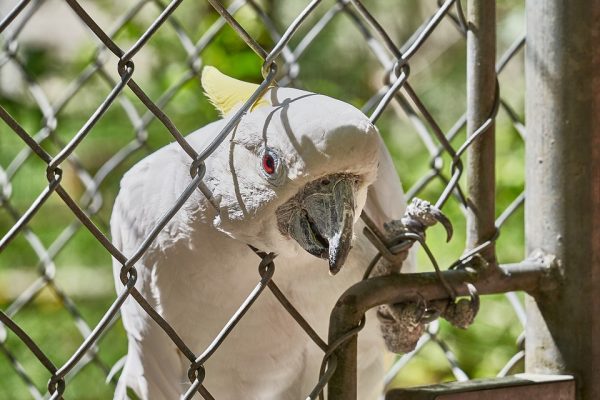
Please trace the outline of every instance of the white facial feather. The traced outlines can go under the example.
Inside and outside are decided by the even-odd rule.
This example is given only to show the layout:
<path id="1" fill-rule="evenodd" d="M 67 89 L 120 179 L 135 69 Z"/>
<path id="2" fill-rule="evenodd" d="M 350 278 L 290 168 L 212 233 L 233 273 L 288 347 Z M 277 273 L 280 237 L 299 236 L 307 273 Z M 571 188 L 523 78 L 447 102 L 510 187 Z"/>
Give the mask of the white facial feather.
<path id="1" fill-rule="evenodd" d="M 357 219 L 365 202 L 367 188 L 376 178 L 378 151 L 378 134 L 376 129 L 360 111 L 348 104 L 325 96 L 290 88 L 272 88 L 265 95 L 271 105 L 260 107 L 244 115 L 229 137 L 207 161 L 206 183 L 219 200 L 220 213 L 213 223 L 218 229 L 239 240 L 245 241 L 258 247 L 286 253 L 297 251 L 297 245 L 283 237 L 276 227 L 275 209 L 293 196 L 308 182 L 330 174 L 339 173 L 351 173 L 359 176 L 361 180 L 356 197 Z M 277 153 L 284 166 L 285 175 L 277 185 L 267 180 L 261 170 L 261 156 L 267 148 Z"/>

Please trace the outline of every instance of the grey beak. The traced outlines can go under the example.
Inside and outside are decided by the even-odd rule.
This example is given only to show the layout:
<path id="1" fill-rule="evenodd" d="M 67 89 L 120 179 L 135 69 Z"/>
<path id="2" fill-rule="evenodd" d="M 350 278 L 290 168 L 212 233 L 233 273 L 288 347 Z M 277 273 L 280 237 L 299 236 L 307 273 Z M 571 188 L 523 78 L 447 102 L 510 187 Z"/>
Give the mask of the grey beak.
<path id="1" fill-rule="evenodd" d="M 356 177 L 348 174 L 335 174 L 313 181 L 306 185 L 300 193 L 277 210 L 280 229 L 298 242 L 309 253 L 329 261 L 329 271 L 332 275 L 337 273 L 343 265 L 351 248 L 354 217 L 354 194 Z"/>

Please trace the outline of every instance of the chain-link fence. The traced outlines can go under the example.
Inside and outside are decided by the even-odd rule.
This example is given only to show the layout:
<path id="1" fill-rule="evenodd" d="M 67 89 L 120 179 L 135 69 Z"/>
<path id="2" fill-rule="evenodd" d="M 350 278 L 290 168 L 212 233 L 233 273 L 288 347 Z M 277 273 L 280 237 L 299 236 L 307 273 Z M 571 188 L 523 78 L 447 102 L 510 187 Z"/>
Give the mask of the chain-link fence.
<path id="1" fill-rule="evenodd" d="M 525 136 L 522 111 L 520 54 L 524 43 L 521 3 L 498 5 L 501 56 L 495 66 L 494 50 L 477 53 L 478 35 L 474 40 L 478 59 L 466 60 L 469 25 L 460 1 L 363 3 L 359 1 L 313 1 L 304 6 L 243 0 L 222 4 L 216 0 L 195 4 L 149 0 L 117 4 L 30 0 L 2 10 L 0 64 L 2 74 L 0 194 L 3 227 L 8 227 L 0 243 L 4 268 L 36 264 L 37 277 L 7 299 L 1 315 L 0 347 L 10 365 L 34 398 L 69 396 L 70 381 L 94 368 L 110 382 L 116 382 L 111 365 L 100 356 L 109 334 L 118 331 L 119 306 L 132 297 L 163 330 L 188 360 L 191 385 L 184 396 L 190 399 L 196 392 L 211 399 L 210 387 L 203 387 L 204 365 L 267 287 L 325 354 L 322 374 L 310 396 L 316 399 L 336 369 L 335 352 L 360 331 L 360 324 L 332 341 L 320 337 L 277 286 L 276 258 L 266 249 L 255 249 L 259 274 L 256 287 L 207 349 L 190 348 L 134 286 L 137 278 L 135 265 L 168 222 L 196 189 L 209 194 L 202 182 L 205 161 L 268 86 L 321 87 L 323 91 L 360 106 L 381 131 L 398 163 L 400 176 L 411 184 L 407 197 L 425 197 L 450 216 L 458 235 L 449 246 L 434 232 L 423 245 L 437 256 L 430 261 L 455 268 L 468 264 L 477 253 L 494 263 L 494 246 L 504 225 L 512 223 L 510 246 L 501 247 L 500 261 L 517 261 L 523 256 L 520 209 L 523 203 L 522 142 Z M 120 177 L 133 162 L 170 140 L 174 139 L 189 156 L 191 174 L 188 186 L 131 257 L 125 257 L 110 241 L 107 221 Z M 259 87 L 205 151 L 198 153 L 180 132 L 191 130 L 216 117 L 200 93 L 198 82 L 202 67 L 210 62 L 242 78 L 263 77 Z M 99 315 L 85 316 L 81 304 L 63 289 L 59 276 L 62 264 L 73 263 L 70 254 L 100 247 L 121 263 L 122 292 Z M 390 384 L 431 346 L 442 350 L 446 366 L 457 381 L 471 378 L 454 353 L 452 335 L 443 338 L 438 321 L 431 323 L 414 351 L 397 359 L 385 379 Z M 62 336 L 63 325 L 24 326 L 19 320 L 40 296 L 52 296 L 68 312 L 81 337 Z M 480 142 L 494 139 L 494 123 L 499 112 L 499 152 L 503 152 L 498 194 L 494 193 L 493 152 L 463 168 L 466 152 L 485 152 Z M 505 365 L 497 372 L 500 377 L 511 372 L 523 358 L 523 335 L 519 336 L 512 358 L 484 362 Z M 45 348 L 37 330 L 80 345 L 57 355 L 64 347 Z M 500 75 L 515 62 L 506 85 L 517 104 L 515 108 L 501 95 L 494 72 Z M 520 324 L 526 321 L 518 295 L 508 293 L 507 298 Z M 380 232 L 370 224 L 370 234 L 383 258 L 388 250 Z M 463 190 L 465 169 L 485 185 Z M 472 215 L 473 200 L 478 207 L 487 202 L 488 215 Z M 460 240 L 468 218 L 470 235 L 466 251 Z M 466 107 L 465 77 L 469 90 L 480 94 Z M 482 26 L 492 37 L 481 39 L 496 42 L 494 23 Z M 94 131 L 107 132 L 118 128 L 120 135 L 94 137 Z M 95 280 L 98 276 L 88 270 L 81 279 Z M 509 340 L 517 328 L 504 324 Z M 494 22 L 494 4 L 478 6 L 490 10 Z M 348 66 L 338 64 L 339 57 L 348 57 Z M 392 21 L 398 15 L 409 29 Z M 44 368 L 32 366 L 33 355 Z M 110 272 L 108 260 L 101 266 Z M 39 383 L 47 380 L 47 391 Z"/>

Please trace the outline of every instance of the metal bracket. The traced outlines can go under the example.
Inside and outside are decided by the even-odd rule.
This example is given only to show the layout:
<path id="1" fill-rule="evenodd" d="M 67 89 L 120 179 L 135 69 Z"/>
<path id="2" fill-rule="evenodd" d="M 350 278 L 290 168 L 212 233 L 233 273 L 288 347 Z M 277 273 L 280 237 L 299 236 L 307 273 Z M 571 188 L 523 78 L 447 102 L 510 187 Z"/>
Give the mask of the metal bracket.
<path id="1" fill-rule="evenodd" d="M 575 400 L 576 386 L 573 376 L 567 375 L 552 375 L 518 374 L 510 377 L 455 382 L 421 387 L 391 390 L 386 395 L 385 400 L 477 400 L 481 399 L 492 400 L 526 400 L 533 399 L 556 400 Z"/>

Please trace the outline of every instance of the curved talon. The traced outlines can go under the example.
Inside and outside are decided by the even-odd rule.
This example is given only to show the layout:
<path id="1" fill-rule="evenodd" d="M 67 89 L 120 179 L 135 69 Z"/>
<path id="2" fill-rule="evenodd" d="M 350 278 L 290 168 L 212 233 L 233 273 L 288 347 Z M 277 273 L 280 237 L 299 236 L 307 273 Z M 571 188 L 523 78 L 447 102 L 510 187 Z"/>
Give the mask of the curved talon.
<path id="1" fill-rule="evenodd" d="M 471 301 L 471 307 L 475 315 L 478 313 L 480 306 L 480 298 L 478 292 L 476 288 L 473 284 L 469 283 L 466 283 L 467 289 L 468 289 Z"/>
<path id="2" fill-rule="evenodd" d="M 447 235 L 446 242 L 450 241 L 453 235 L 453 227 L 451 221 L 438 209 L 434 207 L 431 207 L 431 211 L 430 209 L 431 214 L 435 219 L 438 222 L 443 226 L 445 230 Z"/>
<path id="3" fill-rule="evenodd" d="M 421 293 L 417 292 L 417 296 L 418 298 L 416 304 L 419 309 L 419 314 L 417 318 L 416 319 L 419 324 L 427 314 L 428 309 L 427 302 L 427 301 Z"/>
<path id="4" fill-rule="evenodd" d="M 417 292 L 418 299 L 416 304 L 419 308 L 419 314 L 416 319 L 419 324 L 426 324 L 430 323 L 435 320 L 441 315 L 441 311 L 434 307 L 429 307 L 427 300 L 422 296 L 422 294 Z"/>
<path id="5" fill-rule="evenodd" d="M 421 318 L 419 322 L 423 324 L 428 324 L 434 321 L 441 316 L 442 312 L 439 310 L 435 308 L 427 308 L 425 313 L 424 314 Z"/>

